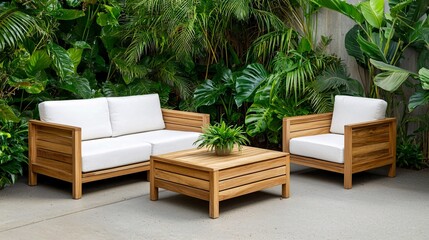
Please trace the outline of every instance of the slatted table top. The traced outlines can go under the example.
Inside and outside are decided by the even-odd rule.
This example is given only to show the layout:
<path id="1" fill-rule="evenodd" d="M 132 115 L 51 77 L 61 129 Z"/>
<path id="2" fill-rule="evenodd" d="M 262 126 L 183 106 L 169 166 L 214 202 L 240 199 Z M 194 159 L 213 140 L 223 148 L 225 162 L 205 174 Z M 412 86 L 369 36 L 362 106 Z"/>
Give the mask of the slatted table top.
<path id="1" fill-rule="evenodd" d="M 177 152 L 159 155 L 150 157 L 157 161 L 164 162 L 173 163 L 180 166 L 207 171 L 214 171 L 221 170 L 253 163 L 286 156 L 289 155 L 288 153 L 265 149 L 252 147 L 244 146 L 240 152 L 235 148 L 229 156 L 218 156 L 213 152 L 209 152 L 206 148 L 186 150 Z"/>

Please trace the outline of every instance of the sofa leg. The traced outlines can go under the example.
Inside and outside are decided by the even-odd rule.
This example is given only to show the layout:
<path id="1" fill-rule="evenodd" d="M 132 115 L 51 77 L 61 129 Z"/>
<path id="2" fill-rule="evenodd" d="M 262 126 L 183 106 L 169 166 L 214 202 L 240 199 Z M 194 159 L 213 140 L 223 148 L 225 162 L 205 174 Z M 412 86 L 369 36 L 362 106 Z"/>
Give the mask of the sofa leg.
<path id="1" fill-rule="evenodd" d="M 395 177 L 396 175 L 396 162 L 392 163 L 389 167 L 388 176 L 391 177 Z"/>
<path id="2" fill-rule="evenodd" d="M 351 189 L 352 187 L 352 174 L 350 173 L 345 173 L 344 176 L 344 188 L 347 189 Z"/>
<path id="3" fill-rule="evenodd" d="M 36 186 L 37 184 L 37 173 L 32 172 L 34 171 L 29 170 L 28 179 L 28 185 L 31 186 Z"/>
<path id="4" fill-rule="evenodd" d="M 75 199 L 80 199 L 82 196 L 82 184 L 81 182 L 79 183 L 73 183 L 72 190 L 72 198 Z"/>

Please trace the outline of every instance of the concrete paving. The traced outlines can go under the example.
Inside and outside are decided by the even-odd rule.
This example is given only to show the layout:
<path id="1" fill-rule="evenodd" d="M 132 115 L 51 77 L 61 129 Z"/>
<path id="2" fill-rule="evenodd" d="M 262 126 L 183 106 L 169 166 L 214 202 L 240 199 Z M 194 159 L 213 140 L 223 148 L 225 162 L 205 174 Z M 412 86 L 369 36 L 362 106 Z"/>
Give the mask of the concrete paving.
<path id="1" fill-rule="evenodd" d="M 145 174 L 136 174 L 92 183 L 84 184 L 82 200 L 71 200 L 71 184 L 45 177 L 39 177 L 39 185 L 34 187 L 27 186 L 25 176 L 17 184 L 0 191 L 0 239 L 75 239 L 198 239 L 375 239 L 429 239 L 429 170 L 417 171 L 398 169 L 397 178 L 389 178 L 385 175 L 387 168 L 375 171 L 356 174 L 353 178 L 353 190 L 344 190 L 342 186 L 342 175 L 318 170 L 293 172 L 291 178 L 291 197 L 287 199 L 280 199 L 280 186 L 221 202 L 219 219 L 208 218 L 208 202 L 167 191 L 161 189 L 158 201 L 149 201 L 149 184 L 145 179 Z"/>

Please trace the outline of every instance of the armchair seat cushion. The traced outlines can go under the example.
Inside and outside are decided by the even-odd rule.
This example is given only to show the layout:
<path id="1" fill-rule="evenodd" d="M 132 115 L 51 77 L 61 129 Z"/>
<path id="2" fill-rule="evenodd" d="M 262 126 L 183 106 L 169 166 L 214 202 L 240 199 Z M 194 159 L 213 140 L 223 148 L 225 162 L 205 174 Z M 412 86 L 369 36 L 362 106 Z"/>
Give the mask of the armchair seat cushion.
<path id="1" fill-rule="evenodd" d="M 88 172 L 105 169 L 126 165 L 141 162 L 147 161 L 150 159 L 151 151 L 151 144 L 141 141 L 134 141 L 126 137 L 118 137 L 114 138 L 107 138 L 84 141 L 82 143 L 82 172 Z"/>
<path id="2" fill-rule="evenodd" d="M 344 163 L 344 135 L 340 134 L 321 134 L 319 135 L 308 136 L 293 138 L 290 141 L 290 153 L 292 154 L 319 159 L 337 163 Z"/>
<path id="3" fill-rule="evenodd" d="M 192 144 L 197 140 L 201 133 L 193 132 L 182 131 L 168 130 L 159 130 L 155 131 L 134 134 L 121 137 L 126 139 L 131 142 L 146 142 L 152 145 L 152 155 L 158 155 L 178 151 L 190 149 L 197 147 Z"/>

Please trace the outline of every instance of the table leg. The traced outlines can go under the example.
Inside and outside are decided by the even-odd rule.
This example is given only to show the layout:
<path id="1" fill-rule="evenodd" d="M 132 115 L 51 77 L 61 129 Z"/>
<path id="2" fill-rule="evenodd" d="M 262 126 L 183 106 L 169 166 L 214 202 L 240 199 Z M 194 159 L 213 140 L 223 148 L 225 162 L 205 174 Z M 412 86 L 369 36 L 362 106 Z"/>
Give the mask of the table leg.
<path id="1" fill-rule="evenodd" d="M 209 182 L 210 187 L 209 192 L 210 190 L 209 210 L 209 216 L 214 219 L 219 217 L 219 171 L 215 171 L 210 173 L 210 184 Z"/>
<path id="2" fill-rule="evenodd" d="M 290 192 L 290 156 L 286 156 L 286 174 L 285 178 L 286 178 L 285 184 L 282 184 L 282 197 L 285 198 L 289 198 Z"/>
<path id="3" fill-rule="evenodd" d="M 154 162 L 151 158 L 150 162 L 151 168 L 149 173 L 150 181 L 150 200 L 154 201 L 158 200 L 158 187 L 155 186 L 155 171 Z"/>

